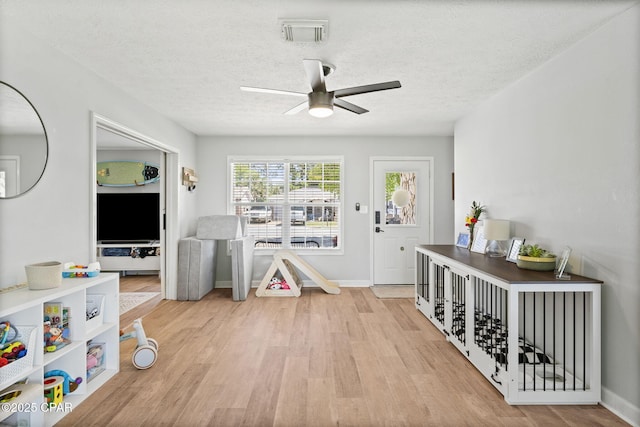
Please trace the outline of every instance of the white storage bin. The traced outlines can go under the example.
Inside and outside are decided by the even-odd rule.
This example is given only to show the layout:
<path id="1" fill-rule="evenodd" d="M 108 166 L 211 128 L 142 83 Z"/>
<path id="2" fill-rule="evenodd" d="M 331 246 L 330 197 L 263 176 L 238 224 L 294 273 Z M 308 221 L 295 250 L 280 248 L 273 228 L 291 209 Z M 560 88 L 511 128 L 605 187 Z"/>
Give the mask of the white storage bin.
<path id="1" fill-rule="evenodd" d="M 86 330 L 90 331 L 102 325 L 104 321 L 104 308 L 105 296 L 102 294 L 87 294 L 86 299 Z"/>

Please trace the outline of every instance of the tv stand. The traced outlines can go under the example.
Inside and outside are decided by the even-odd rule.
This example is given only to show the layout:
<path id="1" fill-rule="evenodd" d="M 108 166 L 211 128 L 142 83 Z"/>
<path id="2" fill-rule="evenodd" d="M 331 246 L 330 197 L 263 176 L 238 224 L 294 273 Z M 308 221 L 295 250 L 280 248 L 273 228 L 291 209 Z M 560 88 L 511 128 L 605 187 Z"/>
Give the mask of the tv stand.
<path id="1" fill-rule="evenodd" d="M 160 271 L 160 241 L 130 242 L 110 243 L 105 243 L 99 242 L 97 245 L 97 261 L 100 263 L 102 271 Z"/>

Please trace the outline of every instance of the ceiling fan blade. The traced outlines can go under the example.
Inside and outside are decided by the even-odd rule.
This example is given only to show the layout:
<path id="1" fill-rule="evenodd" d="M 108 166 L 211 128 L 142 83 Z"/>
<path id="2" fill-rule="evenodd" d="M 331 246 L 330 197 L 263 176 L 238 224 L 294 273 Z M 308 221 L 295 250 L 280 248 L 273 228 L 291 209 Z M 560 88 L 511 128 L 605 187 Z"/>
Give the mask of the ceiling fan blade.
<path id="1" fill-rule="evenodd" d="M 279 90 L 275 89 L 259 88 L 242 86 L 239 88 L 243 91 L 252 92 L 264 93 L 275 94 L 295 96 L 302 97 L 307 97 L 306 93 L 295 92 L 291 91 Z"/>
<path id="2" fill-rule="evenodd" d="M 391 81 L 389 82 L 361 86 L 342 89 L 334 91 L 334 96 L 337 98 L 354 95 L 397 88 L 401 87 L 400 81 Z"/>
<path id="3" fill-rule="evenodd" d="M 337 107 L 350 111 L 354 113 L 359 114 L 367 113 L 370 110 L 367 110 L 354 104 L 348 102 L 344 100 L 335 98 L 337 99 L 334 99 L 334 106 Z"/>
<path id="4" fill-rule="evenodd" d="M 305 70 L 311 86 L 313 92 L 326 92 L 326 88 L 325 84 L 324 73 L 321 61 L 317 60 L 309 59 L 304 59 L 303 61 Z"/>
<path id="5" fill-rule="evenodd" d="M 308 108 L 308 101 L 306 101 L 294 107 L 284 113 L 286 115 L 292 115 L 296 114 L 301 111 L 307 108 Z"/>

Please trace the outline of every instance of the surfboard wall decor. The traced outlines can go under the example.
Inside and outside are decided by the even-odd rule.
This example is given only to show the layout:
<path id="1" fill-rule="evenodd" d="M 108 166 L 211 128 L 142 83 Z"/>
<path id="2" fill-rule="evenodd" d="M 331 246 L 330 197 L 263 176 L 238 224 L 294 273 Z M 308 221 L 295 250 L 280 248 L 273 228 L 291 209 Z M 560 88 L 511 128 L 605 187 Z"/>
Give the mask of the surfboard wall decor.
<path id="1" fill-rule="evenodd" d="M 140 186 L 157 182 L 160 180 L 158 165 L 146 162 L 130 161 L 107 161 L 97 163 L 97 184 L 100 186 L 125 187 L 130 186 Z"/>

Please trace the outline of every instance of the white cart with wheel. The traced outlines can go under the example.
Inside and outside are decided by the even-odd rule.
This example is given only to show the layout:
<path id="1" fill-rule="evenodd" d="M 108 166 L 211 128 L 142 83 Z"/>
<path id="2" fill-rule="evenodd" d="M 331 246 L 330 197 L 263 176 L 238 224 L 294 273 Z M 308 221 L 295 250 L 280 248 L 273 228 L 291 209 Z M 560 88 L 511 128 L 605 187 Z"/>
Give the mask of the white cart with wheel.
<path id="1" fill-rule="evenodd" d="M 132 355 L 132 364 L 138 369 L 147 369 L 153 366 L 157 360 L 158 350 L 158 342 L 152 338 L 147 338 L 143 327 L 141 319 L 136 319 L 133 323 L 134 331 L 121 335 L 120 342 L 125 341 L 129 339 L 136 338 L 138 343 Z"/>

